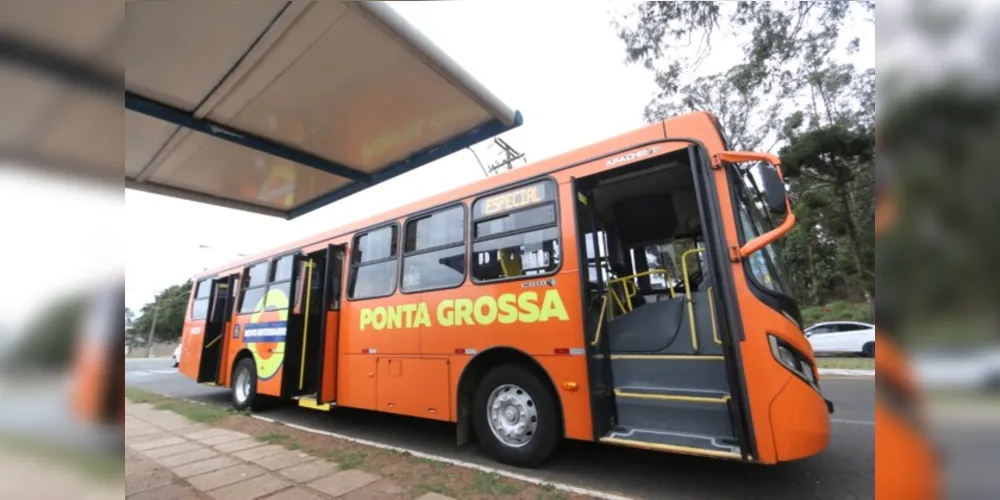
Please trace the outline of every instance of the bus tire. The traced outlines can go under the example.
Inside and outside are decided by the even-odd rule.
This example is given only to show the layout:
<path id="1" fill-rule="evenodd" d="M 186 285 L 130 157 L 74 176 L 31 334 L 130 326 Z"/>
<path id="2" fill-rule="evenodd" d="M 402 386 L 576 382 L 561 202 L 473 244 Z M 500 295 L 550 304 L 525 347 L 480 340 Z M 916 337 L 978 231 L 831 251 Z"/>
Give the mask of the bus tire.
<path id="1" fill-rule="evenodd" d="M 260 409 L 260 398 L 257 394 L 257 381 L 256 366 L 253 358 L 248 357 L 239 361 L 233 370 L 232 379 L 232 404 L 235 410 L 239 411 L 254 410 Z"/>
<path id="2" fill-rule="evenodd" d="M 556 449 L 560 440 L 562 426 L 554 395 L 537 377 L 520 365 L 506 364 L 494 368 L 484 376 L 477 386 L 473 399 L 473 418 L 475 431 L 481 446 L 489 456 L 501 463 L 526 468 L 537 467 L 546 461 Z"/>

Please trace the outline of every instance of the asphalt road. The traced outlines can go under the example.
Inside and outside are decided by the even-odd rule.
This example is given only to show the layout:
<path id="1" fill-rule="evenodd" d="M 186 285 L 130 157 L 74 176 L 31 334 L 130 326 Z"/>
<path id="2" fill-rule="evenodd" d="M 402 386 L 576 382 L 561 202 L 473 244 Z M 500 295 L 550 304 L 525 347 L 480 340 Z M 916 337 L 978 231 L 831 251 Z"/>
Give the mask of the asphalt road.
<path id="1" fill-rule="evenodd" d="M 568 442 L 557 457 L 542 468 L 533 470 L 508 469 L 545 480 L 614 493 L 634 498 L 739 498 L 743 499 L 812 498 L 874 498 L 875 449 L 874 444 L 874 388 L 872 379 L 827 379 L 822 384 L 825 394 L 836 406 L 831 443 L 824 453 L 806 460 L 774 466 L 751 465 L 587 443 Z M 506 468 L 488 459 L 475 444 L 456 448 L 453 425 L 363 411 L 339 409 L 326 413 L 284 405 L 260 414 L 282 421 L 493 467 Z M 126 384 L 178 397 L 183 397 L 223 405 L 229 405 L 229 391 L 200 386 L 172 370 L 170 360 L 131 360 L 126 363 Z"/>

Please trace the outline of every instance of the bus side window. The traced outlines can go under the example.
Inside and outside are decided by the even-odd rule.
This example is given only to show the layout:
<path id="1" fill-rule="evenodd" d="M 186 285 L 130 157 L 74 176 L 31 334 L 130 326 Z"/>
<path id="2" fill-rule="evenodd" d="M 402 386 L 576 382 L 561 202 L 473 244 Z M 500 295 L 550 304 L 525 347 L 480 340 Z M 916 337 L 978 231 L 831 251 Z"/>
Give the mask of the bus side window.
<path id="1" fill-rule="evenodd" d="M 432 214 L 408 221 L 405 226 L 404 240 L 402 292 L 416 292 L 455 287 L 461 284 L 465 278 L 465 207 L 460 204 Z"/>
<path id="2" fill-rule="evenodd" d="M 198 283 L 195 295 L 190 319 L 194 321 L 206 320 L 209 308 L 209 302 L 211 287 L 211 278 L 209 278 L 198 282 Z"/>
<path id="3" fill-rule="evenodd" d="M 555 182 L 547 180 L 477 200 L 474 205 L 472 276 L 477 283 L 551 274 L 558 269 L 561 257 L 560 239 L 556 206 L 557 200 Z"/>
<path id="4" fill-rule="evenodd" d="M 356 300 L 389 296 L 395 291 L 397 270 L 398 234 L 398 225 L 394 224 L 358 234 L 355 238 L 351 258 L 351 266 L 348 283 L 348 295 L 350 299 Z"/>
<path id="5" fill-rule="evenodd" d="M 271 311 L 287 309 L 290 307 L 289 300 L 291 296 L 293 267 L 294 265 L 294 255 L 286 255 L 277 260 L 271 270 L 271 274 L 265 297 L 265 311 Z M 281 292 L 281 295 L 270 293 L 277 290 Z"/>
<path id="6" fill-rule="evenodd" d="M 263 299 L 265 294 L 268 277 L 269 262 L 265 261 L 254 265 L 248 268 L 244 272 L 243 286 L 241 292 L 239 314 L 248 314 L 256 312 L 258 304 L 263 310 Z"/>

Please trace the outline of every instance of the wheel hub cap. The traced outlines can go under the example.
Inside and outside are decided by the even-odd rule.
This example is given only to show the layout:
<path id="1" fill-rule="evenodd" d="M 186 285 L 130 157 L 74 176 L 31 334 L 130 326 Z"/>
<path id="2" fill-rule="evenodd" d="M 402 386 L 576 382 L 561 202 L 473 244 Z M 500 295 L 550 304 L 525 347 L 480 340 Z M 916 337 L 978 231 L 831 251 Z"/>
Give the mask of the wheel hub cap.
<path id="1" fill-rule="evenodd" d="M 487 403 L 487 413 L 489 417 L 491 429 L 495 437 L 508 447 L 523 447 L 530 443 L 537 430 L 538 420 L 537 409 L 531 396 L 524 389 L 512 384 L 505 384 L 494 390 Z"/>

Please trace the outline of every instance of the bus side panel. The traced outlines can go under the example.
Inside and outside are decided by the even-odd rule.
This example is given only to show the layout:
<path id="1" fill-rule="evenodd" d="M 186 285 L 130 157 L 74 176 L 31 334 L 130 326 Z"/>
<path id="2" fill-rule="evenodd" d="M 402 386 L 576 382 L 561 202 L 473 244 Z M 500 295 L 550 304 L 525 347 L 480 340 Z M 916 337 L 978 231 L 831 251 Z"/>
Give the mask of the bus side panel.
<path id="1" fill-rule="evenodd" d="M 179 372 L 191 379 L 197 381 L 199 377 L 204 340 L 204 330 L 207 322 L 203 320 L 201 321 L 186 321 L 184 325 L 182 339 L 182 353 L 179 368 Z"/>
<path id="2" fill-rule="evenodd" d="M 423 418 L 447 421 L 452 419 L 449 391 L 449 360 L 444 358 L 386 357 L 378 357 L 377 362 L 377 402 L 379 411 Z"/>
<path id="3" fill-rule="evenodd" d="M 338 392 L 338 406 L 371 410 L 377 410 L 377 401 L 376 397 L 377 391 L 377 357 L 373 355 L 364 355 L 344 354 L 339 357 L 339 368 L 337 380 Z"/>
<path id="4" fill-rule="evenodd" d="M 223 333 L 223 346 L 219 377 L 219 385 L 225 387 L 229 387 L 231 383 L 231 375 L 233 367 L 233 361 L 236 355 L 242 347 L 240 340 L 234 333 L 237 327 L 236 318 L 230 318 L 226 323 L 225 329 Z"/>
<path id="5" fill-rule="evenodd" d="M 246 314 L 237 316 L 234 324 L 226 334 L 228 338 L 228 355 L 223 363 L 224 379 L 229 386 L 232 382 L 231 377 L 236 357 L 243 351 L 248 351 L 255 361 L 257 376 L 257 393 L 277 397 L 281 397 L 281 384 L 284 366 L 284 342 L 247 343 L 244 335 L 247 327 L 251 322 L 252 315 Z M 267 322 L 269 318 L 261 320 Z"/>
<path id="6" fill-rule="evenodd" d="M 340 315 L 339 311 L 329 311 L 327 314 L 324 350 L 322 357 L 323 363 L 321 376 L 322 378 L 322 389 L 321 400 L 325 402 L 333 402 L 337 401 L 338 363 L 337 348 L 338 342 L 339 321 Z"/>
<path id="7" fill-rule="evenodd" d="M 535 358 L 548 373 L 552 380 L 558 398 L 562 407 L 566 438 L 591 441 L 601 436 L 594 436 L 594 429 L 592 421 L 586 361 L 585 356 L 544 356 Z"/>
<path id="8" fill-rule="evenodd" d="M 424 321 L 432 323 L 434 311 L 418 307 L 421 296 L 418 294 L 406 295 L 398 293 L 385 298 L 357 301 L 343 301 L 340 313 L 340 353 L 346 355 L 359 354 L 373 350 L 379 354 L 418 354 L 420 347 L 420 328 Z"/>

